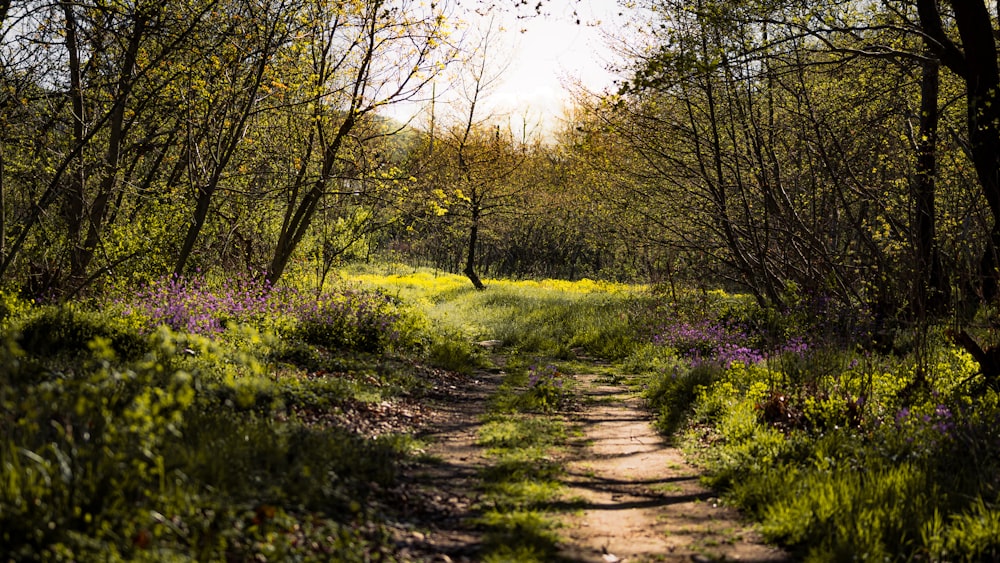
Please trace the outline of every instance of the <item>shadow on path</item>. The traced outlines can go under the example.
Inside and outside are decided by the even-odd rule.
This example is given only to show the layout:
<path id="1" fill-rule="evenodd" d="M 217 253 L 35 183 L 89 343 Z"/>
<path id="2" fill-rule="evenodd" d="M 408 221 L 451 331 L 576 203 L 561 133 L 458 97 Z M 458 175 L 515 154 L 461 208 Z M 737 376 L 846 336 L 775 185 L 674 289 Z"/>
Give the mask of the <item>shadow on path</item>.
<path id="1" fill-rule="evenodd" d="M 579 389 L 583 396 L 583 411 L 574 414 L 574 420 L 584 435 L 567 465 L 564 481 L 568 491 L 561 506 L 569 513 L 564 519 L 563 535 L 566 539 L 561 555 L 567 561 L 648 561 L 732 560 L 766 562 L 789 560 L 786 554 L 761 542 L 756 534 L 742 522 L 735 511 L 719 506 L 714 494 L 699 484 L 700 473 L 686 463 L 681 452 L 657 433 L 650 422 L 651 417 L 638 399 L 625 395 L 624 389 L 600 382 L 597 376 L 578 375 Z"/>

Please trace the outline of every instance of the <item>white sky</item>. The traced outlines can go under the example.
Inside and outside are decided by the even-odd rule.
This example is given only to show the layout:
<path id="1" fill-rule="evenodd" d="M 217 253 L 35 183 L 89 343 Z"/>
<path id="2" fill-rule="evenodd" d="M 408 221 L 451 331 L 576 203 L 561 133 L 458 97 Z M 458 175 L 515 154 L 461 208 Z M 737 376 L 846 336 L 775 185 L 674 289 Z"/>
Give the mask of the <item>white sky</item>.
<path id="1" fill-rule="evenodd" d="M 493 0 L 489 2 L 464 2 L 459 15 L 473 26 L 487 26 L 490 16 L 469 8 L 491 4 L 495 5 L 490 12 L 502 29 L 500 36 L 501 49 L 509 51 L 496 53 L 497 59 L 507 58 L 511 63 L 484 100 L 484 113 L 497 116 L 511 115 L 513 121 L 520 122 L 522 116 L 527 116 L 529 123 L 540 123 L 543 131 L 550 132 L 557 127 L 565 106 L 570 97 L 564 85 L 578 80 L 592 92 L 612 88 L 615 77 L 607 68 L 615 59 L 602 34 L 605 30 L 612 32 L 625 23 L 617 0 L 546 0 L 542 6 L 542 15 L 535 15 L 536 0 L 532 0 L 518 10 L 512 9 L 518 0 Z M 394 109 L 397 118 L 405 118 L 419 109 L 402 105 Z M 438 84 L 438 95 L 443 98 L 441 92 L 447 86 Z"/>
<path id="2" fill-rule="evenodd" d="M 520 115 L 527 111 L 529 115 L 543 120 L 548 128 L 562 116 L 565 103 L 570 97 L 563 83 L 579 81 L 590 90 L 599 91 L 612 86 L 615 77 L 607 67 L 614 59 L 601 30 L 613 31 L 622 21 L 617 0 L 550 0 L 543 5 L 543 15 L 518 19 L 512 14 L 504 14 L 507 30 L 503 38 L 513 46 L 511 65 L 501 78 L 501 82 L 488 100 L 498 111 Z"/>

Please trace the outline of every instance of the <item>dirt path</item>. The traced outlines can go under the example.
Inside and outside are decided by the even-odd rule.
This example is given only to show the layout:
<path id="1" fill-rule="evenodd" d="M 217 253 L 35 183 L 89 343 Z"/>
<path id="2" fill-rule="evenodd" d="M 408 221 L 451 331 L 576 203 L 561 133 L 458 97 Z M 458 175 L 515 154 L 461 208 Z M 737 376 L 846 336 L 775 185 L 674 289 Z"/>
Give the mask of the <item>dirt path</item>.
<path id="1" fill-rule="evenodd" d="M 474 377 L 441 384 L 427 397 L 431 420 L 419 435 L 428 443 L 427 460 L 408 469 L 402 483 L 418 512 L 410 515 L 408 520 L 420 523 L 397 531 L 398 557 L 403 561 L 466 562 L 477 561 L 483 533 L 471 523 L 479 496 L 478 487 L 480 471 L 489 464 L 476 444 L 478 430 L 489 399 L 502 379 L 499 373 L 479 373 Z"/>
<path id="2" fill-rule="evenodd" d="M 582 411 L 574 417 L 584 434 L 583 443 L 567 467 L 567 498 L 582 503 L 581 510 L 566 518 L 562 534 L 568 540 L 562 554 L 568 559 L 578 561 L 701 561 L 728 560 L 751 561 L 783 561 L 787 558 L 781 551 L 762 544 L 732 510 L 719 506 L 713 494 L 698 483 L 699 473 L 685 462 L 680 451 L 668 445 L 651 425 L 649 412 L 642 408 L 641 401 L 624 393 L 622 388 L 600 384 L 597 376 L 576 376 L 583 399 Z"/>
<path id="3" fill-rule="evenodd" d="M 617 561 L 786 561 L 784 553 L 761 543 L 733 510 L 718 506 L 713 494 L 698 483 L 699 471 L 686 464 L 680 451 L 666 443 L 652 427 L 649 412 L 643 408 L 640 400 L 619 387 L 602 384 L 598 376 L 577 375 L 580 409 L 569 416 L 584 435 L 569 449 L 564 482 L 566 488 L 560 557 L 564 561 L 613 563 Z M 403 487 L 418 511 L 407 518 L 410 523 L 397 530 L 398 557 L 402 560 L 451 562 L 479 560 L 482 532 L 469 522 L 476 516 L 479 472 L 490 463 L 476 443 L 477 433 L 489 397 L 501 381 L 501 374 L 479 374 L 472 380 L 445 386 L 430 398 L 434 418 L 423 434 L 429 441 L 428 454 L 433 460 L 409 468 Z"/>

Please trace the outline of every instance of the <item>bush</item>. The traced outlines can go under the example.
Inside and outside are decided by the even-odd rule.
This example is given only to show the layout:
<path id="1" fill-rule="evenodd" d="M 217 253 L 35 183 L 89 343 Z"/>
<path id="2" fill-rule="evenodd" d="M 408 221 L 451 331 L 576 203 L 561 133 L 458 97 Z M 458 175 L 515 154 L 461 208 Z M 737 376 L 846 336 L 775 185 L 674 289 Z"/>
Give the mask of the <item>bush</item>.
<path id="1" fill-rule="evenodd" d="M 0 290 L 0 331 L 5 332 L 11 328 L 12 324 L 17 322 L 29 313 L 32 307 L 33 302 L 21 299 L 15 292 L 5 291 Z"/>
<path id="2" fill-rule="evenodd" d="M 255 331 L 229 331 L 224 343 L 163 328 L 147 339 L 148 353 L 138 360 L 124 363 L 109 339 L 97 336 L 87 344 L 69 370 L 52 370 L 41 362 L 25 362 L 26 354 L 8 337 L 0 348 L 0 553 L 15 560 L 160 560 L 177 558 L 203 560 L 254 560 L 266 553 L 268 558 L 319 560 L 340 559 L 362 561 L 377 555 L 378 544 L 388 541 L 376 525 L 359 528 L 352 521 L 365 517 L 366 499 L 393 484 L 398 461 L 408 450 L 410 443 L 392 435 L 369 440 L 334 425 L 296 419 L 297 412 L 332 411 L 354 389 L 338 377 L 313 383 L 265 378 L 256 355 L 246 350 L 261 346 Z M 53 316 L 73 328 L 57 341 L 76 345 L 89 326 L 71 312 Z"/>
<path id="3" fill-rule="evenodd" d="M 149 514 L 144 508 L 165 492 L 168 475 L 162 449 L 165 443 L 181 433 L 185 412 L 193 405 L 195 391 L 189 374 L 164 370 L 160 363 L 144 363 L 133 369 L 119 369 L 109 364 L 114 355 L 108 340 L 97 338 L 89 344 L 96 361 L 91 367 L 68 374 L 50 373 L 17 360 L 21 353 L 9 341 L 0 361 L 0 388 L 4 389 L 3 458 L 5 479 L 0 480 L 0 529 L 4 529 L 0 550 L 25 558 L 56 556 L 49 549 L 87 537 L 95 543 L 109 542 L 124 553 L 133 547 L 121 541 L 137 529 L 135 522 Z"/>
<path id="4" fill-rule="evenodd" d="M 456 331 L 444 329 L 440 329 L 431 336 L 426 353 L 427 359 L 433 366 L 455 372 L 470 375 L 474 368 L 483 366 L 485 362 L 483 358 L 483 351 L 477 348 L 460 334 Z"/>
<path id="5" fill-rule="evenodd" d="M 533 366 L 529 368 L 528 379 L 528 389 L 520 396 L 523 403 L 522 410 L 533 411 L 551 412 L 559 409 L 563 404 L 567 391 L 566 387 L 568 379 L 552 364 L 540 367 Z"/>
<path id="6" fill-rule="evenodd" d="M 299 321 L 292 335 L 306 343 L 334 348 L 347 348 L 365 352 L 381 352 L 399 335 L 393 328 L 399 317 L 392 299 L 379 292 L 349 290 L 336 294 L 325 294 L 312 303 L 304 304 L 297 314 Z"/>
<path id="7" fill-rule="evenodd" d="M 678 430 L 693 411 L 699 390 L 709 386 L 722 375 L 722 371 L 715 366 L 705 364 L 689 368 L 677 366 L 669 373 L 658 374 L 649 382 L 645 395 L 651 407 L 657 415 L 658 424 L 662 432 L 671 434 Z"/>
<path id="8" fill-rule="evenodd" d="M 1000 540 L 988 539 L 996 513 L 999 463 L 1000 448 L 995 422 L 1000 419 L 995 401 L 988 398 L 979 404 L 945 403 L 945 395 L 931 391 L 919 402 L 892 410 L 901 382 L 910 379 L 887 373 L 871 374 L 860 388 L 854 386 L 865 380 L 850 372 L 861 367 L 834 361 L 821 364 L 786 362 L 755 367 L 736 363 L 695 389 L 691 414 L 696 423 L 687 439 L 701 446 L 699 458 L 709 470 L 711 484 L 724 490 L 729 500 L 762 520 L 762 530 L 769 539 L 788 545 L 806 560 L 906 560 L 916 557 L 957 560 L 981 560 L 992 557 Z M 692 386 L 672 382 L 653 389 L 661 404 L 684 403 Z M 789 376 L 767 370 L 782 366 L 824 372 Z M 944 353 L 939 368 L 964 370 L 963 362 L 948 362 Z M 849 390 L 861 388 L 871 393 L 861 399 Z M 843 373 L 829 373 L 829 365 L 848 367 Z M 940 373 L 931 380 L 949 379 Z"/>
<path id="9" fill-rule="evenodd" d="M 89 344 L 98 338 L 106 340 L 117 356 L 126 361 L 136 360 L 151 349 L 147 338 L 127 325 L 127 320 L 104 313 L 84 311 L 73 306 L 46 306 L 27 318 L 19 327 L 20 335 L 18 342 L 21 348 L 36 358 L 46 359 L 58 357 L 63 357 L 73 360 L 90 353 Z"/>

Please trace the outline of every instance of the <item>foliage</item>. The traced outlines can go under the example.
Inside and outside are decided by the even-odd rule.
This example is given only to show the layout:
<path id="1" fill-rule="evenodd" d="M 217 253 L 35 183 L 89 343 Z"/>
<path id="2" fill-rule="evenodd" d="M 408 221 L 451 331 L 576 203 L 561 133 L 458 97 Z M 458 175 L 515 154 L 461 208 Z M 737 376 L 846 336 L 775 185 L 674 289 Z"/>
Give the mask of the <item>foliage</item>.
<path id="1" fill-rule="evenodd" d="M 995 394 L 972 403 L 968 383 L 978 368 L 965 353 L 937 339 L 920 367 L 912 356 L 879 356 L 824 345 L 786 351 L 778 356 L 750 362 L 704 363 L 696 353 L 669 373 L 654 371 L 646 394 L 667 430 L 679 432 L 710 474 L 710 483 L 724 490 L 728 500 L 760 520 L 765 537 L 790 547 L 806 561 L 831 561 L 852 558 L 867 560 L 908 560 L 912 558 L 979 560 L 995 558 L 998 548 L 995 537 L 986 539 L 998 512 L 997 442 L 994 424 L 1000 417 Z M 712 330 L 711 315 L 701 331 L 686 323 L 669 334 L 691 338 L 687 341 L 709 346 L 733 336 L 732 332 Z M 927 387 L 914 384 L 924 378 Z"/>
<path id="2" fill-rule="evenodd" d="M 529 368 L 528 389 L 521 397 L 526 401 L 528 409 L 535 409 L 545 412 L 557 410 L 561 407 L 566 393 L 566 377 L 552 364 L 541 367 L 533 366 Z"/>
<path id="3" fill-rule="evenodd" d="M 149 350 L 147 339 L 135 331 L 128 319 L 86 310 L 71 305 L 63 306 L 46 306 L 33 310 L 24 310 L 20 322 L 15 325 L 20 334 L 18 338 L 19 345 L 34 356 L 44 358 L 63 356 L 71 361 L 91 354 L 90 345 L 96 338 L 108 342 L 108 349 L 125 360 L 136 360 Z"/>
<path id="4" fill-rule="evenodd" d="M 0 278 L 18 284 L 27 295 L 73 297 L 108 283 L 147 281 L 168 272 L 183 274 L 199 267 L 227 272 L 262 273 L 273 283 L 282 275 L 301 246 L 320 246 L 323 261 L 356 250 L 355 244 L 393 220 L 392 205 L 403 191 L 397 181 L 410 175 L 391 162 L 370 158 L 400 126 L 376 113 L 413 96 L 455 57 L 454 42 L 447 40 L 454 22 L 443 8 L 404 0 L 387 7 L 380 2 L 327 3 L 308 0 L 221 0 L 222 1 L 107 3 L 88 1 L 63 5 L 30 2 L 5 6 L 0 17 L 0 49 L 3 59 L 0 87 L 5 102 L 0 110 L 4 213 Z M 49 104 L 52 95 L 67 103 Z"/>
<path id="5" fill-rule="evenodd" d="M 124 315 L 136 315 L 148 322 L 147 330 L 162 325 L 188 333 L 208 335 L 222 333 L 230 321 L 240 323 L 257 325 L 260 329 L 273 328 L 264 324 L 287 314 L 289 307 L 297 304 L 300 299 L 295 299 L 290 303 L 288 293 L 272 287 L 266 282 L 253 279 L 225 278 L 214 284 L 205 276 L 172 276 L 152 281 L 140 291 L 119 297 L 115 304 L 122 309 Z"/>
<path id="6" fill-rule="evenodd" d="M 401 307 L 397 300 L 378 292 L 344 287 L 315 295 L 287 286 L 273 288 L 267 280 L 233 278 L 212 284 L 207 277 L 171 277 L 164 280 L 155 281 L 143 290 L 117 299 L 114 305 L 126 315 L 134 315 L 144 320 L 147 332 L 160 324 L 188 333 L 204 335 L 222 335 L 232 323 L 252 326 L 260 330 L 284 335 L 291 339 L 312 345 L 379 353 L 392 345 L 413 346 L 421 327 L 415 311 Z"/>
<path id="7" fill-rule="evenodd" d="M 6 331 L 0 356 L 0 550 L 19 560 L 322 559 L 366 560 L 391 553 L 381 494 L 393 485 L 411 443 L 401 435 L 367 435 L 345 427 L 338 416 L 344 409 L 411 393 L 423 383 L 389 353 L 408 352 L 458 370 L 485 365 L 487 352 L 472 344 L 478 339 L 499 339 L 510 352 L 503 366 L 504 380 L 477 437 L 488 456 L 478 522 L 487 532 L 484 559 L 552 559 L 559 536 L 549 513 L 558 505 L 561 468 L 559 446 L 571 431 L 561 414 L 568 391 L 565 365 L 527 359 L 550 352 L 566 356 L 602 355 L 619 360 L 646 386 L 646 397 L 664 429 L 679 433 L 729 501 L 760 520 L 763 533 L 808 560 L 876 559 L 989 560 L 999 557 L 1000 395 L 991 390 L 973 395 L 979 365 L 936 330 L 923 331 L 919 356 L 874 346 L 863 316 L 804 299 L 836 315 L 812 321 L 805 306 L 785 314 L 761 308 L 756 300 L 725 292 L 674 291 L 651 294 L 641 288 L 596 282 L 490 280 L 487 292 L 474 292 L 461 277 L 425 272 L 384 276 L 345 272 L 359 282 L 317 292 L 236 281 L 176 278 L 94 304 L 33 306 L 7 295 Z"/>
<path id="8" fill-rule="evenodd" d="M 656 408 L 658 412 L 658 420 L 661 430 L 668 433 L 672 433 L 680 427 L 681 423 L 685 421 L 696 396 L 697 390 L 711 384 L 719 375 L 719 369 L 709 366 L 701 366 L 691 369 L 681 368 L 677 366 L 669 375 L 665 374 L 657 376 L 649 385 L 646 390 L 646 397 Z"/>
<path id="9" fill-rule="evenodd" d="M 98 312 L 82 306 L 43 306 L 7 319 L 18 331 L 5 333 L 0 358 L 0 523 L 0 551 L 17 560 L 78 560 L 251 559 L 366 560 L 389 553 L 387 532 L 372 516 L 380 494 L 394 484 L 399 462 L 409 453 L 410 441 L 390 433 L 369 437 L 339 423 L 336 415 L 343 406 L 377 400 L 413 389 L 420 381 L 387 370 L 386 374 L 295 338 L 293 331 L 281 339 L 238 321 L 267 326 L 267 316 L 276 311 L 299 323 L 293 300 L 275 301 L 278 292 L 265 295 L 234 284 L 212 288 L 202 279 L 164 285 L 168 290 L 135 292 L 131 303 L 119 301 Z M 338 341 L 338 345 L 364 351 L 392 340 L 392 302 L 372 292 L 329 292 L 343 305 L 339 313 L 307 316 L 319 334 L 346 333 L 340 319 L 369 322 L 367 337 Z M 157 306 L 183 313 L 167 317 L 194 331 L 175 332 L 164 323 L 153 329 L 154 314 L 122 316 L 122 310 L 155 311 Z M 226 320 L 224 330 L 210 322 L 187 324 L 200 314 L 211 321 Z M 300 366 L 289 349 L 298 349 L 309 361 Z"/>
<path id="10" fill-rule="evenodd" d="M 9 329 L 12 323 L 17 321 L 29 312 L 33 303 L 19 298 L 15 292 L 5 291 L 0 291 L 0 329 L 5 331 Z"/>
<path id="11" fill-rule="evenodd" d="M 481 350 L 475 348 L 473 344 L 466 339 L 457 331 L 439 327 L 432 335 L 426 354 L 428 360 L 432 365 L 458 373 L 471 374 L 474 368 L 482 366 L 486 363 L 482 356 Z"/>
<path id="12" fill-rule="evenodd" d="M 349 291 L 333 294 L 321 295 L 304 309 L 298 312 L 300 320 L 294 332 L 295 336 L 308 343 L 337 348 L 349 348 L 367 352 L 381 352 L 399 336 L 392 328 L 398 319 L 393 300 L 377 292 Z"/>

